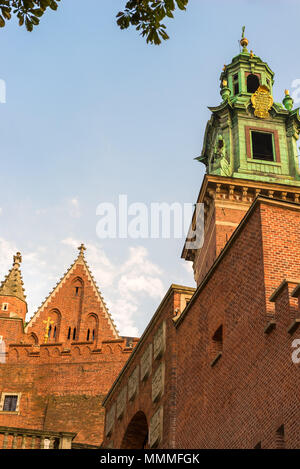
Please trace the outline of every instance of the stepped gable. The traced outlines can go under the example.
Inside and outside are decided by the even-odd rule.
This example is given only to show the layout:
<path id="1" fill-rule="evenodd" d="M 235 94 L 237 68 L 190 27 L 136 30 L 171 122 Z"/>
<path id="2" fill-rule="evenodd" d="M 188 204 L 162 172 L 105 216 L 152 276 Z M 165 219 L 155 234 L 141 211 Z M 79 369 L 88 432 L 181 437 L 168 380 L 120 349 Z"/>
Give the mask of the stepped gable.
<path id="1" fill-rule="evenodd" d="M 109 340 L 119 340 L 120 336 L 97 285 L 84 256 L 85 246 L 81 244 L 78 257 L 59 281 L 38 309 L 25 328 L 25 333 L 35 335 L 39 340 L 39 342 L 57 342 L 61 343 L 67 340 L 84 342 L 90 340 L 90 341 Z M 49 333 L 49 341 L 44 341 L 48 318 L 52 332 Z M 87 337 L 88 329 L 90 332 Z"/>

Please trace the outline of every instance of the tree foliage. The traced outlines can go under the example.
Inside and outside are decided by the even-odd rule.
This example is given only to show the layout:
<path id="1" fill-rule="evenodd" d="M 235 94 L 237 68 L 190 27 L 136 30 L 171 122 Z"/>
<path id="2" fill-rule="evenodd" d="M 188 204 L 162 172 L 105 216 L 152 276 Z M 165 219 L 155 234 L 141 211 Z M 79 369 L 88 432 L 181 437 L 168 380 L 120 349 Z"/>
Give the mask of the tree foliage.
<path id="1" fill-rule="evenodd" d="M 124 11 L 117 13 L 117 23 L 121 29 L 125 29 L 131 26 L 135 26 L 138 31 L 141 31 L 141 35 L 146 38 L 146 42 L 158 45 L 162 42 L 160 41 L 170 39 L 166 31 L 166 27 L 162 22 L 166 17 L 173 18 L 173 14 L 177 6 L 181 10 L 185 10 L 189 0 L 130 0 L 126 3 Z"/>
<path id="2" fill-rule="evenodd" d="M 0 18 L 0 27 L 5 27 L 6 21 L 11 19 L 12 15 L 16 15 L 20 26 L 24 25 L 28 31 L 32 31 L 34 27 L 40 23 L 40 19 L 48 8 L 55 10 L 58 8 L 58 2 L 61 0 L 0 0 L 0 9 L 1 13 Z"/>
<path id="3" fill-rule="evenodd" d="M 189 0 L 127 0 L 125 6 L 124 11 L 117 13 L 117 24 L 122 29 L 126 29 L 133 25 L 139 31 L 142 36 L 146 38 L 147 43 L 160 44 L 162 40 L 167 40 L 169 37 L 166 31 L 166 27 L 163 23 L 164 18 L 174 18 L 173 14 L 176 9 L 185 10 Z M 41 18 L 47 9 L 57 10 L 59 0 L 0 0 L 0 27 L 4 27 L 7 20 L 11 19 L 12 15 L 16 15 L 20 26 L 25 26 L 28 31 L 32 31 L 34 27 L 38 25 Z"/>

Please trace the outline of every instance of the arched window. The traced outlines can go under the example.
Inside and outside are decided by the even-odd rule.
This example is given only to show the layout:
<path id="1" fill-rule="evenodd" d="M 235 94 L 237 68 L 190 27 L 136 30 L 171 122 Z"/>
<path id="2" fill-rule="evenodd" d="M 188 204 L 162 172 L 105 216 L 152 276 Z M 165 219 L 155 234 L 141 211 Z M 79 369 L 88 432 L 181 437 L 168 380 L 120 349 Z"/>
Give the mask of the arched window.
<path id="1" fill-rule="evenodd" d="M 87 334 L 87 341 L 89 341 L 90 331 L 90 329 L 88 329 Z"/>
<path id="2" fill-rule="evenodd" d="M 48 338 L 50 338 L 51 334 L 52 327 L 50 324 L 48 332 Z"/>
<path id="3" fill-rule="evenodd" d="M 247 92 L 249 93 L 253 93 L 258 89 L 259 85 L 260 85 L 258 76 L 253 74 L 249 74 L 247 77 Z"/>
<path id="4" fill-rule="evenodd" d="M 56 336 L 56 326 L 54 327 L 53 338 L 57 337 Z"/>
<path id="5" fill-rule="evenodd" d="M 74 328 L 73 333 L 73 340 L 77 339 L 76 338 L 76 328 Z"/>
<path id="6" fill-rule="evenodd" d="M 71 337 L 71 327 L 69 327 L 68 331 L 68 335 L 67 339 L 69 340 Z"/>
<path id="7" fill-rule="evenodd" d="M 83 290 L 83 282 L 81 278 L 77 277 L 77 279 L 76 277 L 72 283 L 72 285 L 74 289 L 74 294 L 73 292 L 74 297 L 80 298 L 82 296 Z"/>

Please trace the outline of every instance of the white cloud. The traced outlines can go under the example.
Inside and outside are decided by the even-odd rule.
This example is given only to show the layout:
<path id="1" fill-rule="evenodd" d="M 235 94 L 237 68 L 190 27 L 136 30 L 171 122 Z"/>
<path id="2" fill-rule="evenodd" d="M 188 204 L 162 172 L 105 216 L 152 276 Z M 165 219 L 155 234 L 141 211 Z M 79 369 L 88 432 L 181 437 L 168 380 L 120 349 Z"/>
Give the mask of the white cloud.
<path id="1" fill-rule="evenodd" d="M 74 197 L 67 201 L 67 202 L 69 213 L 69 215 L 73 218 L 80 218 L 81 214 L 80 206 L 79 201 L 77 197 Z"/>
<path id="2" fill-rule="evenodd" d="M 183 263 L 182 264 L 184 269 L 189 273 L 193 274 L 194 270 L 193 272 L 193 263 L 190 261 L 183 261 Z"/>
<path id="3" fill-rule="evenodd" d="M 6 274 L 7 274 L 9 269 L 11 268 L 13 261 L 13 257 L 16 253 L 18 251 L 16 246 L 14 242 L 10 242 L 2 238 L 0 238 L 0 277 L 1 275 L 0 282 L 1 282 Z"/>

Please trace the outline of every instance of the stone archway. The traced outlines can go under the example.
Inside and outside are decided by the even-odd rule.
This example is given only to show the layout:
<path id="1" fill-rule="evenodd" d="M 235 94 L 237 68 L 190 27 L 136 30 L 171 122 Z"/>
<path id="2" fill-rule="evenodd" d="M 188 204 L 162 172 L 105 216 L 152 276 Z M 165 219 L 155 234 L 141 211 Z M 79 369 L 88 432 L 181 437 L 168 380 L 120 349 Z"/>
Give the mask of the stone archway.
<path id="1" fill-rule="evenodd" d="M 138 411 L 135 415 L 131 420 L 127 428 L 122 441 L 121 445 L 121 449 L 144 449 L 148 448 L 148 425 L 147 420 L 145 415 L 142 411 Z"/>

